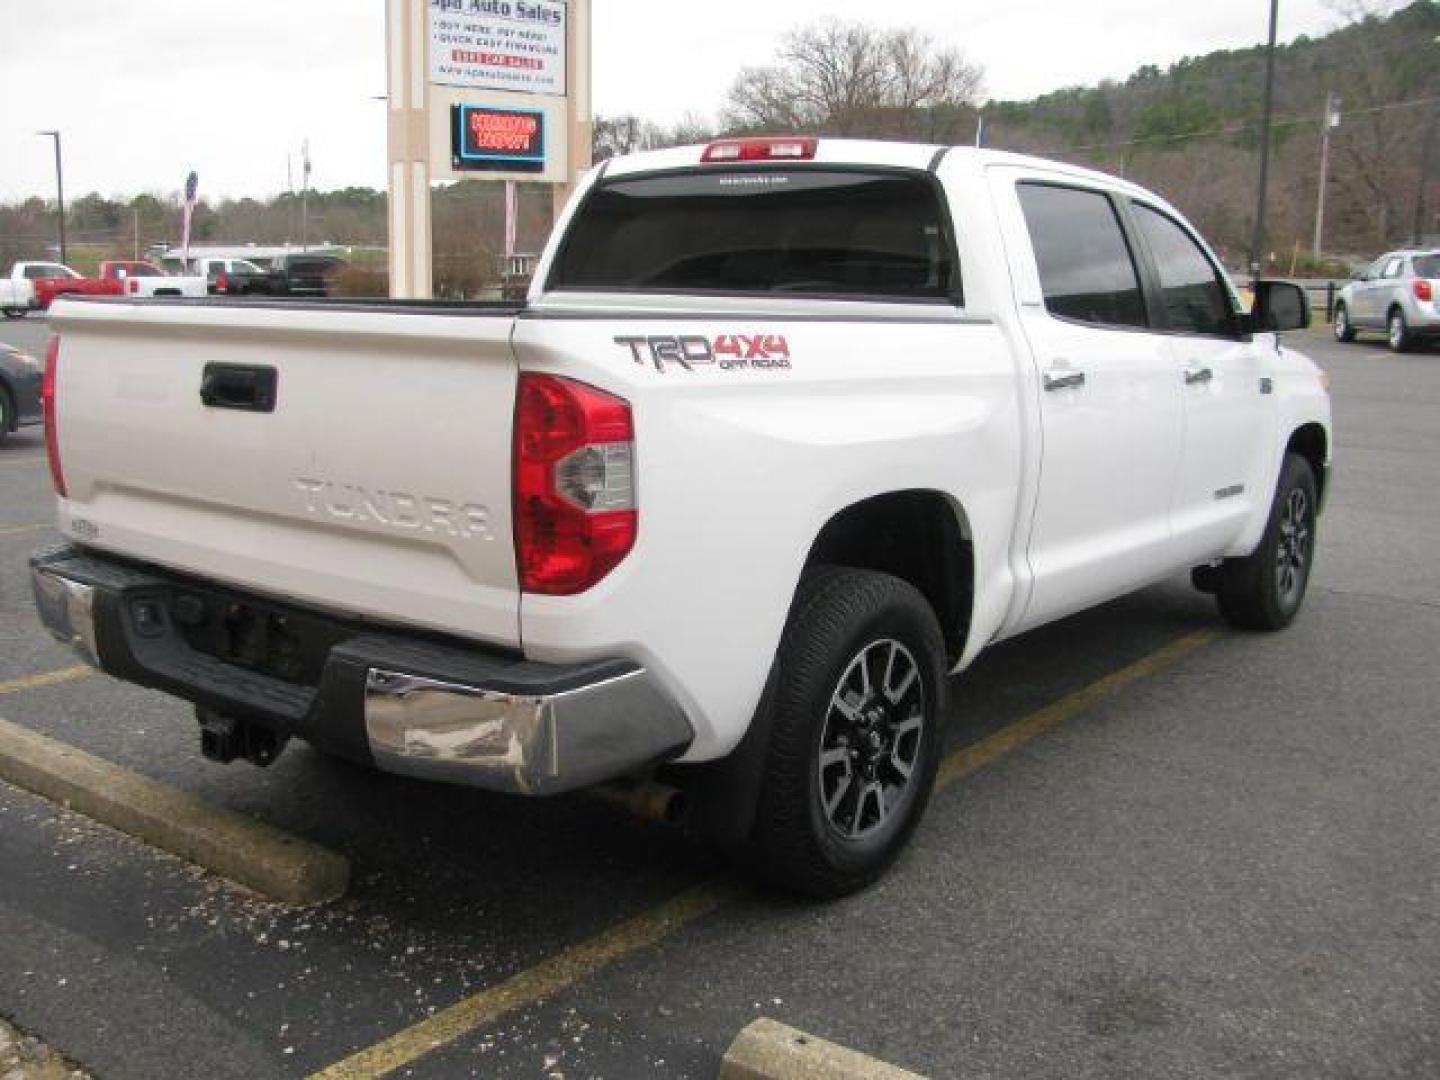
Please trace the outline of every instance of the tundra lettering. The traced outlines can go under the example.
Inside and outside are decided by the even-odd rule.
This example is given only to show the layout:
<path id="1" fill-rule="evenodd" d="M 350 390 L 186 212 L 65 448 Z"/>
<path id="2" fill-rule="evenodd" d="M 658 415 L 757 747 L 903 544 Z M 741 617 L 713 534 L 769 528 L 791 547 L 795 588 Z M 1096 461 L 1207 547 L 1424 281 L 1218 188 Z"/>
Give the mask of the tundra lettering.
<path id="1" fill-rule="evenodd" d="M 298 477 L 293 484 L 304 496 L 307 511 L 342 521 L 367 521 L 403 530 L 411 530 L 427 533 L 442 533 L 462 539 L 493 540 L 489 511 L 483 506 L 427 496 L 418 497 L 404 492 L 373 490 L 359 486 Z"/>

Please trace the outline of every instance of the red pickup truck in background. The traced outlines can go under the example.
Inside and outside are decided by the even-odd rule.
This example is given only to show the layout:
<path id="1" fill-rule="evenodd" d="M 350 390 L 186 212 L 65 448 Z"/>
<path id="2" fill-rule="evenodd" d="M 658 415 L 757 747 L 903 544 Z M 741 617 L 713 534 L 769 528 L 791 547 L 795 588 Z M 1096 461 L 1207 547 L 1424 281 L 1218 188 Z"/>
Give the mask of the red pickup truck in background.
<path id="1" fill-rule="evenodd" d="M 61 263 L 36 262 L 19 262 L 14 265 L 4 288 L 0 288 L 0 302 L 9 314 L 20 314 L 27 310 L 47 310 L 57 296 L 68 294 L 101 295 L 120 295 L 124 289 L 121 281 L 85 277 Z"/>

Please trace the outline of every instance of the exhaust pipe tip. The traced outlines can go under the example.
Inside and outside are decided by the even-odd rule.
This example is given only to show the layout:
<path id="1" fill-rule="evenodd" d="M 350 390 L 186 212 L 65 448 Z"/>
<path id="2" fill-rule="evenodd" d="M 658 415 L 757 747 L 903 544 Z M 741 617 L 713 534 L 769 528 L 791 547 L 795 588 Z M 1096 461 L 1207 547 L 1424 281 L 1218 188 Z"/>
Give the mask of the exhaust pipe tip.
<path id="1" fill-rule="evenodd" d="M 630 781 L 611 781 L 587 789 L 586 794 L 626 811 L 639 819 L 671 826 L 681 825 L 689 814 L 689 798 L 683 790 L 650 780 Z"/>

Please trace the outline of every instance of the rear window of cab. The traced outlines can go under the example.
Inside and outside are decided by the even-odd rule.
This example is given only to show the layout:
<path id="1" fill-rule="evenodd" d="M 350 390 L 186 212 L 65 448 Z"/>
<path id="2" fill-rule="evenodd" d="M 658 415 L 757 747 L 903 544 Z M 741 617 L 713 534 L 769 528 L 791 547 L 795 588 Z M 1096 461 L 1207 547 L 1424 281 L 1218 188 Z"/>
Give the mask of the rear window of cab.
<path id="1" fill-rule="evenodd" d="M 936 182 L 924 173 L 769 168 L 722 169 L 606 180 L 588 194 L 570 229 L 548 283 L 551 289 L 812 297 L 956 302 L 959 295 L 959 278 L 946 210 Z"/>

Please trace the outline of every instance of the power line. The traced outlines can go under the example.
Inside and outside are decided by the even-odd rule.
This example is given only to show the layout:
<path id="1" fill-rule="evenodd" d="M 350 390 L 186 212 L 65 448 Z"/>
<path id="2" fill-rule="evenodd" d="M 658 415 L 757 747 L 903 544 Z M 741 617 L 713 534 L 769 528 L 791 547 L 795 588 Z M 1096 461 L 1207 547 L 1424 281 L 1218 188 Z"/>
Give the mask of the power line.
<path id="1" fill-rule="evenodd" d="M 1106 149 L 1154 143 L 1170 143 L 1199 138 L 1233 135 L 1258 129 L 1259 123 L 1246 123 L 1205 130 L 1073 146 L 1057 152 L 1075 152 L 1096 149 Z M 1340 111 L 1340 117 L 1353 117 L 1404 108 L 1416 107 L 1440 102 L 1440 95 L 1388 103 L 1369 107 Z M 1272 121 L 1272 127 L 1291 127 L 1320 123 L 1325 118 L 1314 116 L 1304 116 Z"/>

